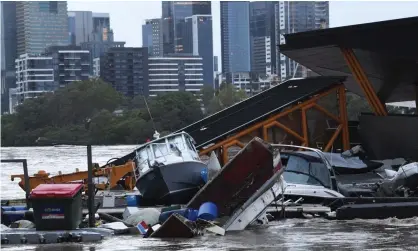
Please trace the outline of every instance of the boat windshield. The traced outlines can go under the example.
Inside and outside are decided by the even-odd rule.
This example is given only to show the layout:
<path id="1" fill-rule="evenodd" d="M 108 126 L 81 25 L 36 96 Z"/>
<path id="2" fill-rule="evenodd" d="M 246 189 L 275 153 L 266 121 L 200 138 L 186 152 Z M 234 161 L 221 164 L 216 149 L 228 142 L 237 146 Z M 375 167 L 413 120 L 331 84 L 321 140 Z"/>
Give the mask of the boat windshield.
<path id="1" fill-rule="evenodd" d="M 172 152 L 176 151 L 175 148 L 175 147 L 179 150 L 183 150 L 185 149 L 185 145 L 184 144 L 183 139 L 180 134 L 180 136 L 172 137 L 173 138 L 168 138 L 168 142 L 170 147 L 170 151 Z"/>
<path id="2" fill-rule="evenodd" d="M 154 143 L 152 144 L 152 148 L 154 153 L 154 157 L 157 158 L 165 156 L 169 153 L 168 150 L 167 144 L 164 142 L 162 143 Z"/>
<path id="3" fill-rule="evenodd" d="M 305 159 L 301 157 L 291 155 L 288 160 L 285 171 L 283 175 L 286 182 L 291 183 L 297 184 L 314 185 L 330 187 L 330 180 L 329 171 L 323 163 L 319 162 L 310 162 Z"/>
<path id="4" fill-rule="evenodd" d="M 185 137 L 186 143 L 189 150 L 194 151 L 195 151 L 194 145 L 193 144 L 190 138 L 189 137 Z"/>

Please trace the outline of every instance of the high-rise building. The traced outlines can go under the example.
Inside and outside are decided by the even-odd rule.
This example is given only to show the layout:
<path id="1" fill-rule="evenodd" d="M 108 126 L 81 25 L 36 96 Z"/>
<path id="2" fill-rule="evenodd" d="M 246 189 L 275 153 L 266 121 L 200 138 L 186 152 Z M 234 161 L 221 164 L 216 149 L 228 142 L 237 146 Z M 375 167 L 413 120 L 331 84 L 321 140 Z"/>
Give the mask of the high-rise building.
<path id="1" fill-rule="evenodd" d="M 125 42 L 96 41 L 93 41 L 89 42 L 84 42 L 80 45 L 83 50 L 87 50 L 91 53 L 89 53 L 90 60 L 90 64 L 93 65 L 94 61 L 94 59 L 99 58 L 105 54 L 110 48 L 119 48 L 124 47 L 125 43 Z M 94 67 L 91 67 L 91 71 L 90 74 L 94 76 Z"/>
<path id="2" fill-rule="evenodd" d="M 218 72 L 219 71 L 218 62 L 218 56 L 214 56 L 214 60 L 213 58 L 214 64 L 214 72 Z"/>
<path id="3" fill-rule="evenodd" d="M 79 45 L 83 42 L 91 41 L 91 38 L 93 30 L 93 20 L 91 11 L 68 11 L 68 27 L 69 31 L 70 41 L 72 45 Z"/>
<path id="4" fill-rule="evenodd" d="M 79 46 L 50 46 L 41 54 L 22 54 L 15 60 L 16 76 L 16 81 L 17 87 L 11 90 L 11 95 L 9 95 L 9 102 L 14 106 L 9 108 L 11 113 L 15 110 L 15 106 L 21 104 L 25 99 L 34 98 L 47 92 L 52 92 L 76 81 L 88 80 L 90 69 L 89 56 L 89 52 L 81 49 Z"/>
<path id="5" fill-rule="evenodd" d="M 275 25 L 276 33 L 276 40 L 278 44 L 285 43 L 284 34 L 300 32 L 324 28 L 328 26 L 329 22 L 329 2 L 325 1 L 308 1 L 304 2 L 300 1 L 281 1 L 275 5 L 276 19 Z M 294 77 L 305 77 L 307 74 L 307 69 L 286 57 L 277 50 L 276 57 L 276 63 L 277 71 L 282 80 Z"/>
<path id="6" fill-rule="evenodd" d="M 69 40 L 70 44 L 75 45 L 81 45 L 81 43 L 95 41 L 113 41 L 113 32 L 110 28 L 110 19 L 108 13 L 96 13 L 89 11 L 68 11 L 68 26 Z"/>
<path id="7" fill-rule="evenodd" d="M 100 58 L 94 58 L 93 60 L 93 64 L 92 66 L 93 70 L 93 74 L 92 76 L 97 78 L 100 77 Z"/>
<path id="8" fill-rule="evenodd" d="M 190 92 L 198 96 L 204 84 L 203 79 L 203 70 L 202 66 L 203 64 L 201 56 L 196 56 L 189 54 L 170 54 L 163 57 L 150 57 L 148 62 L 149 74 L 149 96 L 156 96 L 165 92 L 185 91 Z"/>
<path id="9" fill-rule="evenodd" d="M 34 98 L 46 92 L 51 92 L 57 89 L 54 82 L 54 71 L 53 60 L 51 56 L 45 55 L 38 55 L 22 54 L 15 60 L 16 66 L 16 88 L 14 92 L 15 97 L 12 96 L 11 98 L 16 100 L 15 105 L 21 104 L 25 100 L 30 98 Z M 14 107 L 11 107 L 11 113 L 15 110 Z"/>
<path id="10" fill-rule="evenodd" d="M 113 30 L 110 27 L 110 18 L 108 13 L 93 13 L 92 18 L 93 16 L 93 36 L 95 36 L 92 41 L 106 41 L 113 42 L 114 40 Z"/>
<path id="11" fill-rule="evenodd" d="M 162 18 L 163 48 L 163 54 L 168 54 L 172 53 L 183 52 L 182 37 L 182 33 L 179 29 L 180 23 L 184 22 L 186 17 L 188 17 L 199 14 L 204 15 L 211 15 L 211 1 L 162 1 Z"/>
<path id="12" fill-rule="evenodd" d="M 275 73 L 276 51 L 275 28 L 275 13 L 274 8 L 275 2 L 269 1 L 255 1 L 250 3 L 250 26 L 251 48 L 251 72 L 264 75 L 270 75 Z"/>
<path id="13" fill-rule="evenodd" d="M 156 19 L 150 19 L 145 21 L 145 24 L 142 25 L 142 46 L 144 47 L 148 47 L 148 52 L 150 56 L 158 56 L 162 55 L 163 50 L 162 31 L 162 23 L 160 18 Z"/>
<path id="14" fill-rule="evenodd" d="M 17 54 L 42 54 L 47 47 L 57 45 L 68 45 L 68 26 L 67 3 L 66 1 L 22 1 L 20 2 L 16 2 L 16 20 L 17 42 Z"/>
<path id="15" fill-rule="evenodd" d="M 183 53 L 189 53 L 195 56 L 200 56 L 203 61 L 203 80 L 204 84 L 213 88 L 214 84 L 213 40 L 212 35 L 212 15 L 193 15 L 193 16 L 185 18 L 185 22 L 181 25 L 183 41 Z"/>
<path id="16" fill-rule="evenodd" d="M 79 81 L 88 80 L 90 75 L 91 70 L 90 53 L 88 50 L 84 50 L 79 46 L 51 46 L 46 49 L 45 54 L 52 57 L 54 68 L 54 81 L 56 88 L 61 88 L 65 87 L 75 81 Z"/>
<path id="17" fill-rule="evenodd" d="M 248 72 L 251 70 L 250 49 L 250 39 L 249 16 L 249 1 L 221 1 L 220 4 L 221 26 L 221 42 L 222 64 L 222 72 L 226 73 L 229 72 Z"/>
<path id="18" fill-rule="evenodd" d="M 274 46 L 271 41 L 271 36 L 266 36 L 264 37 L 251 37 L 251 73 L 258 75 L 270 75 L 274 73 L 273 67 L 274 63 L 272 56 L 272 45 Z"/>
<path id="19" fill-rule="evenodd" d="M 92 17 L 93 19 L 93 31 L 95 32 L 104 28 L 110 28 L 110 18 L 109 13 L 93 13 Z"/>
<path id="20" fill-rule="evenodd" d="M 100 78 L 113 86 L 113 88 L 128 97 L 134 97 L 138 95 L 148 96 L 148 48 L 118 47 L 120 48 L 110 48 L 104 55 L 100 57 Z"/>
<path id="21" fill-rule="evenodd" d="M 15 88 L 16 84 L 15 67 L 15 59 L 17 58 L 16 21 L 16 2 L 12 1 L 1 1 L 1 18 L 0 22 L 1 28 L 1 55 L 0 59 L 1 63 L 1 76 L 0 80 L 1 86 L 1 113 L 8 112 L 9 110 L 9 88 Z"/>

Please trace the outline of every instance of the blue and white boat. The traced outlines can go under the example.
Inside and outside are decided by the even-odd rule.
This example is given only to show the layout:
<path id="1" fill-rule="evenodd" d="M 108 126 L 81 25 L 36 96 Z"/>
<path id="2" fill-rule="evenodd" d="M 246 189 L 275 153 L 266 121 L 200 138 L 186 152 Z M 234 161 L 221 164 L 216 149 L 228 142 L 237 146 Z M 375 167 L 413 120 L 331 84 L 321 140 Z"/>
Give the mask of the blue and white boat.
<path id="1" fill-rule="evenodd" d="M 205 183 L 204 179 L 201 174 L 208 167 L 200 159 L 197 151 L 194 145 L 194 140 L 189 134 L 182 132 L 168 135 L 160 138 L 156 131 L 155 139 L 139 147 L 136 151 L 136 155 L 135 159 L 136 165 L 134 172 L 136 180 L 136 188 L 140 191 L 143 200 L 150 204 L 159 205 L 186 204 L 197 192 Z"/>

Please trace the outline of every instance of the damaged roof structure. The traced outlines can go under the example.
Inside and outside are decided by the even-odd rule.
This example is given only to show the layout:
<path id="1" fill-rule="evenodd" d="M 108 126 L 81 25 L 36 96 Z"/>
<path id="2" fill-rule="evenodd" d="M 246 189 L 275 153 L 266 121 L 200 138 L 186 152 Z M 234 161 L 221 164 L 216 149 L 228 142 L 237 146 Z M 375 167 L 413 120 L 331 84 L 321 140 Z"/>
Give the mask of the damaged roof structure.
<path id="1" fill-rule="evenodd" d="M 319 75 L 328 76 L 346 76 L 345 86 L 350 91 L 362 96 L 367 96 L 358 80 L 367 77 L 379 100 L 383 103 L 417 100 L 418 92 L 418 36 L 414 35 L 418 28 L 418 17 L 409 18 L 386 21 L 341 27 L 304 32 L 285 35 L 286 44 L 279 45 L 281 53 L 310 69 Z M 356 63 L 356 59 L 360 67 L 354 67 Z M 355 57 L 350 59 L 350 55 Z M 351 61 L 350 65 L 347 60 Z"/>
<path id="2" fill-rule="evenodd" d="M 401 157 L 417 159 L 418 145 L 416 141 L 418 137 L 418 115 L 407 116 L 388 114 L 385 103 L 415 100 L 418 104 L 418 38 L 415 34 L 418 29 L 418 17 L 408 18 L 356 25 L 289 34 L 285 35 L 285 44 L 279 46 L 280 52 L 316 73 L 323 76 L 342 76 L 346 77 L 344 84 L 347 90 L 366 98 L 375 115 L 360 115 L 360 133 L 364 146 L 368 147 L 368 152 L 372 158 L 380 159 Z"/>

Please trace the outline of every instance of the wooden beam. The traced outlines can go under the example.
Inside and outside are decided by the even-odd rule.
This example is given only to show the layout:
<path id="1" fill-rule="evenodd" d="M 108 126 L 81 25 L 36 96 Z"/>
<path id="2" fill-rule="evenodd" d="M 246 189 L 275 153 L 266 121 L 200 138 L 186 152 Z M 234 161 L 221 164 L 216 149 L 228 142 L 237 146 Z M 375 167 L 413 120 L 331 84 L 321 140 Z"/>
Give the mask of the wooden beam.
<path id="1" fill-rule="evenodd" d="M 359 62 L 352 49 L 345 48 L 341 48 L 342 53 L 355 79 L 362 89 L 370 105 L 374 111 L 376 115 L 383 116 L 387 116 L 387 111 L 385 106 L 380 100 L 374 90 L 364 71 Z"/>
<path id="2" fill-rule="evenodd" d="M 328 143 L 324 149 L 324 152 L 328 152 L 331 148 L 334 142 L 338 136 L 339 134 L 342 130 L 342 125 L 339 125 L 337 129 L 332 136 Z"/>
<path id="3" fill-rule="evenodd" d="M 300 104 L 296 105 L 288 110 L 285 111 L 277 114 L 264 121 L 258 123 L 248 128 L 243 130 L 232 136 L 205 149 L 201 150 L 198 155 L 204 155 L 232 141 L 240 138 L 250 133 L 263 127 L 263 126 L 268 124 L 276 120 L 281 117 L 285 116 L 290 113 L 304 107 L 308 107 L 310 105 L 314 103 L 321 98 L 328 95 L 334 91 L 339 90 L 337 89 L 341 86 L 339 85 L 336 86 L 326 91 L 313 97 L 306 101 Z"/>

